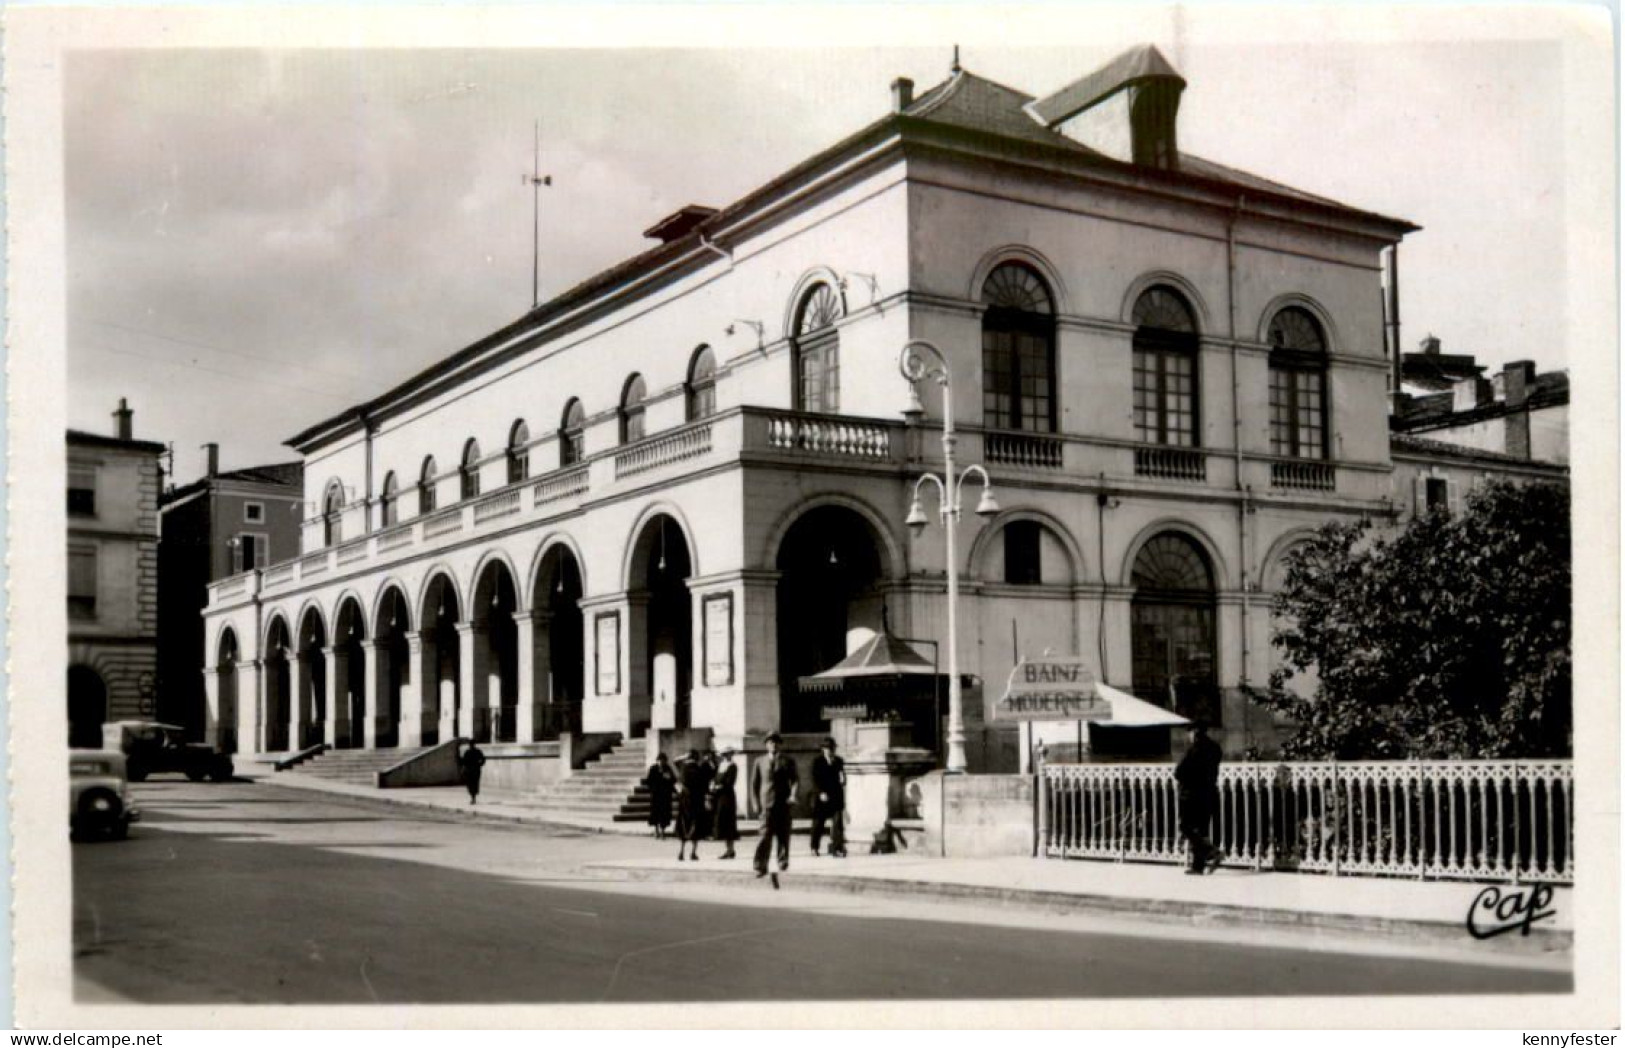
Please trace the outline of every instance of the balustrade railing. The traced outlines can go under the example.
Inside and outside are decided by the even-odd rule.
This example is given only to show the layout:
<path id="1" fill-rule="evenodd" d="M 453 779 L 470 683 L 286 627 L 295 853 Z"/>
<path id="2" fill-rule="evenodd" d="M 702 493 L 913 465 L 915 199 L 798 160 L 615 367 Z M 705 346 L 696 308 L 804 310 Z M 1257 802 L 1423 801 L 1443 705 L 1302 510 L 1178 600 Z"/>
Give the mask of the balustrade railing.
<path id="1" fill-rule="evenodd" d="M 455 506 L 425 519 L 423 523 L 423 532 L 425 539 L 431 538 L 460 531 L 463 525 L 461 506 Z"/>
<path id="2" fill-rule="evenodd" d="M 827 418 L 776 414 L 768 417 L 768 445 L 774 449 L 791 450 L 844 457 L 884 461 L 890 457 L 890 436 L 886 426 L 841 418 L 837 416 Z"/>
<path id="3" fill-rule="evenodd" d="M 329 551 L 324 549 L 318 552 L 307 555 L 301 558 L 299 562 L 299 573 L 301 578 L 308 578 L 329 570 Z"/>
<path id="4" fill-rule="evenodd" d="M 588 490 L 589 482 L 588 466 L 583 465 L 572 469 L 558 471 L 540 479 L 531 486 L 533 507 L 537 507 L 557 500 L 582 494 Z"/>
<path id="5" fill-rule="evenodd" d="M 991 463 L 1025 468 L 1062 469 L 1064 445 L 1060 438 L 1034 434 L 994 433 L 984 434 L 984 448 L 986 460 Z"/>
<path id="6" fill-rule="evenodd" d="M 213 585 L 214 599 L 223 599 L 243 593 L 247 589 L 249 574 L 245 572 L 222 580 Z"/>
<path id="7" fill-rule="evenodd" d="M 615 475 L 617 479 L 635 475 L 665 465 L 705 455 L 712 450 L 712 428 L 709 422 L 691 425 L 673 433 L 647 439 L 616 453 L 614 460 Z"/>
<path id="8" fill-rule="evenodd" d="M 268 588 L 276 586 L 292 580 L 296 566 L 294 561 L 288 561 L 266 569 L 264 576 L 264 585 Z"/>
<path id="9" fill-rule="evenodd" d="M 1231 764 L 1220 769 L 1220 805 L 1212 826 L 1212 839 L 1237 864 L 1273 869 L 1425 878 L 1573 882 L 1573 762 L 1562 760 L 1523 761 L 1305 762 Z M 1184 860 L 1178 796 L 1170 764 L 1084 765 L 1043 766 L 1040 787 L 1040 840 L 1044 855 L 1172 863 Z"/>
<path id="10" fill-rule="evenodd" d="M 413 543 L 413 525 L 409 523 L 393 527 L 389 530 L 380 532 L 377 538 L 377 549 L 381 553 L 409 546 Z"/>
<path id="11" fill-rule="evenodd" d="M 1335 490 L 1335 468 L 1326 462 L 1271 462 L 1271 485 L 1276 488 L 1327 491 Z"/>
<path id="12" fill-rule="evenodd" d="M 369 552 L 367 539 L 363 538 L 352 542 L 338 549 L 336 555 L 337 564 L 344 566 L 366 558 Z"/>
<path id="13" fill-rule="evenodd" d="M 1182 448 L 1159 447 L 1155 448 L 1136 448 L 1134 452 L 1135 475 L 1143 477 L 1201 482 L 1206 480 L 1206 456 L 1202 451 Z"/>
<path id="14" fill-rule="evenodd" d="M 521 491 L 518 487 L 497 492 L 477 502 L 474 506 L 474 520 L 476 525 L 520 512 L 521 506 Z"/>

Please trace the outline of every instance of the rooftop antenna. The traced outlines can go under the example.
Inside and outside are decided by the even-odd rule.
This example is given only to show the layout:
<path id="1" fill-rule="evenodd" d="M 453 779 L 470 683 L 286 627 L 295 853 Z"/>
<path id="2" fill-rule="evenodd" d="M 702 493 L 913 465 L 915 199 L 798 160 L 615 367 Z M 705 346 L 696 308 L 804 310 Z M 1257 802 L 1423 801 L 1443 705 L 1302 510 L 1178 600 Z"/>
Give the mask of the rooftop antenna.
<path id="1" fill-rule="evenodd" d="M 951 74 L 957 74 L 961 72 L 961 68 L 959 50 L 959 45 L 955 44 L 953 47 L 953 56 L 951 68 Z"/>
<path id="2" fill-rule="evenodd" d="M 535 123 L 534 141 L 533 168 L 532 172 L 522 176 L 522 183 L 531 186 L 533 191 L 533 280 L 532 309 L 539 305 L 539 189 L 544 186 L 551 186 L 551 175 L 543 175 L 540 171 L 539 157 L 540 123 L 538 119 Z"/>

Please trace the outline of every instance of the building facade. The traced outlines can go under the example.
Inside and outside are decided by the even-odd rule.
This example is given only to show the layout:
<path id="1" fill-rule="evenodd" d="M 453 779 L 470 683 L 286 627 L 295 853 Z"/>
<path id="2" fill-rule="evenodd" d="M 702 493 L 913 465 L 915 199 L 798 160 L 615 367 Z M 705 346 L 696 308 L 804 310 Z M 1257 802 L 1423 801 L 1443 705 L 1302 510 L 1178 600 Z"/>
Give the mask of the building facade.
<path id="1" fill-rule="evenodd" d="M 165 446 L 133 438 L 133 413 L 121 399 L 112 436 L 69 430 L 67 434 L 67 602 L 68 636 L 67 707 L 70 746 L 96 748 L 102 744 L 102 726 L 106 721 L 153 716 L 157 691 L 157 617 L 158 499 L 161 481 L 159 458 Z"/>
<path id="2" fill-rule="evenodd" d="M 718 745 L 748 743 L 769 731 L 822 732 L 826 722 L 795 680 L 833 665 L 888 621 L 897 635 L 946 642 L 946 572 L 958 573 L 960 669 L 983 682 L 968 702 L 972 769 L 1013 766 L 1016 729 L 981 720 L 1020 655 L 1077 654 L 1107 682 L 1214 723 L 1227 749 L 1271 746 L 1277 726 L 1238 692 L 1270 671 L 1268 581 L 1292 544 L 1325 520 L 1395 515 L 1379 256 L 1416 226 L 1302 193 L 1177 150 L 1179 75 L 1147 47 L 1041 100 L 962 70 L 917 98 L 906 80 L 893 84 L 891 113 L 725 208 L 688 207 L 648 230 L 659 243 L 374 399 L 297 434 L 309 505 L 300 557 L 213 583 L 205 616 L 211 729 L 235 725 L 243 747 L 276 753 L 322 741 L 341 747 L 415 747 L 461 735 L 524 743 L 575 733 L 708 732 Z M 939 520 L 916 535 L 903 525 L 917 477 L 940 466 L 944 413 L 952 407 L 960 462 L 985 466 L 1002 509 L 986 520 L 964 511 L 956 560 L 948 565 Z M 923 340 L 942 353 L 951 379 L 912 388 L 898 370 L 903 346 Z"/>
<path id="3" fill-rule="evenodd" d="M 1443 354 L 1440 339 L 1430 336 L 1422 341 L 1420 352 L 1403 354 L 1401 391 L 1392 423 L 1394 431 L 1518 460 L 1567 464 L 1569 451 L 1569 377 L 1562 371 L 1540 374 L 1532 361 L 1513 361 L 1489 379 L 1472 355 Z"/>
<path id="4" fill-rule="evenodd" d="M 204 477 L 163 493 L 160 498 L 158 719 L 185 727 L 191 737 L 202 737 L 207 720 L 202 669 L 206 666 L 203 615 L 210 582 L 291 559 L 299 554 L 302 522 L 305 517 L 302 462 L 290 462 L 221 472 L 218 467 L 218 446 L 210 444 Z M 236 752 L 235 726 L 227 726 L 214 740 L 228 752 Z"/>

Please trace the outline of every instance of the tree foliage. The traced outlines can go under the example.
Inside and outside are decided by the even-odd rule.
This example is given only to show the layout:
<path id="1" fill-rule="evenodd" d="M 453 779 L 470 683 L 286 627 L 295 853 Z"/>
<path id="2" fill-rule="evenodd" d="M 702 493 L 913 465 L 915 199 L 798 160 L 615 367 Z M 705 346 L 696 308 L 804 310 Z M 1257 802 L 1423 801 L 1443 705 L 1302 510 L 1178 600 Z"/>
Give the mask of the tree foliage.
<path id="1" fill-rule="evenodd" d="M 1458 519 L 1439 511 L 1415 519 L 1395 534 L 1379 535 L 1369 522 L 1327 524 L 1290 554 L 1274 608 L 1278 624 L 1273 643 L 1283 656 L 1265 691 L 1251 690 L 1254 700 L 1292 719 L 1297 729 L 1283 747 L 1287 757 L 1314 759 L 1491 758 L 1567 756 L 1572 750 L 1571 554 L 1568 494 L 1561 486 L 1493 481 L 1472 493 Z M 1311 695 L 1300 696 L 1288 687 L 1295 676 L 1301 683 L 1318 678 Z"/>

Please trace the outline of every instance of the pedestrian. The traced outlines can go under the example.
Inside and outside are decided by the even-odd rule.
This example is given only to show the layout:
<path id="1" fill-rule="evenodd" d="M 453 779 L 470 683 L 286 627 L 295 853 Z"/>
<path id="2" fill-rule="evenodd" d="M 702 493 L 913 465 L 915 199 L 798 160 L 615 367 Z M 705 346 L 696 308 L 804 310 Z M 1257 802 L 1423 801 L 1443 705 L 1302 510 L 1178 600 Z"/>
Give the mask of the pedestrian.
<path id="1" fill-rule="evenodd" d="M 487 758 L 472 740 L 458 759 L 459 771 L 464 784 L 468 791 L 471 805 L 476 804 L 480 788 L 483 767 Z"/>
<path id="2" fill-rule="evenodd" d="M 836 744 L 834 738 L 826 737 L 821 741 L 819 754 L 813 761 L 812 772 L 814 788 L 817 792 L 813 810 L 811 834 L 812 854 L 819 855 L 826 822 L 830 824 L 830 856 L 846 857 L 844 824 L 845 816 L 845 792 L 846 779 L 843 759 L 836 755 Z"/>
<path id="3" fill-rule="evenodd" d="M 791 813 L 797 790 L 797 772 L 795 764 L 780 752 L 782 741 L 780 734 L 772 733 L 766 737 L 767 754 L 752 770 L 751 792 L 760 813 L 759 839 L 754 858 L 756 877 L 767 876 L 769 859 L 776 845 L 778 872 L 787 871 L 789 864 L 789 840 L 791 829 Z M 777 873 L 773 875 L 773 886 L 778 887 Z"/>
<path id="4" fill-rule="evenodd" d="M 709 787 L 711 806 L 713 838 L 725 844 L 725 850 L 719 858 L 725 860 L 735 858 L 735 843 L 738 838 L 736 784 L 738 776 L 738 768 L 733 761 L 735 750 L 727 746 L 720 754 L 717 772 Z"/>
<path id="5" fill-rule="evenodd" d="M 686 857 L 698 862 L 698 843 L 706 835 L 705 810 L 710 782 L 709 770 L 696 750 L 691 749 L 680 762 L 679 779 L 678 826 L 680 840 L 679 861 L 685 859 L 685 850 L 689 853 Z"/>
<path id="6" fill-rule="evenodd" d="M 672 821 L 672 801 L 677 782 L 676 775 L 665 752 L 659 752 L 655 763 L 651 765 L 642 784 L 649 790 L 650 801 L 649 824 L 654 826 L 656 840 L 665 839 L 666 826 Z"/>
<path id="7" fill-rule="evenodd" d="M 1218 779 L 1223 750 L 1208 736 L 1206 723 L 1194 720 L 1186 725 L 1190 733 L 1190 745 L 1175 770 L 1181 816 L 1181 829 L 1189 848 L 1189 863 L 1185 873 L 1193 875 L 1209 874 L 1221 864 L 1225 856 L 1209 840 L 1210 824 L 1218 806 Z"/>

